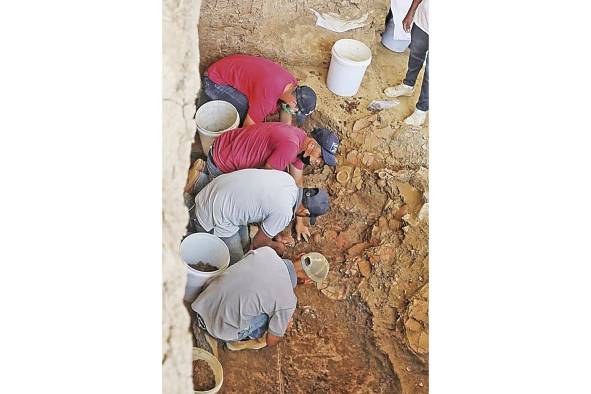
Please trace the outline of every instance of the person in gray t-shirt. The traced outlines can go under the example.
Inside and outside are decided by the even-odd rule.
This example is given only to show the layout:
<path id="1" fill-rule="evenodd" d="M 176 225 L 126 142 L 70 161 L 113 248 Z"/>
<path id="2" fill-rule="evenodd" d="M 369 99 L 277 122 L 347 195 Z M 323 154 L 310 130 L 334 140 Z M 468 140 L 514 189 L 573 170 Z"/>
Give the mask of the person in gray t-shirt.
<path id="1" fill-rule="evenodd" d="M 299 189 L 290 173 L 269 169 L 245 169 L 218 176 L 198 193 L 195 199 L 195 208 L 191 218 L 193 232 L 209 232 L 223 240 L 230 250 L 230 265 L 241 259 L 248 243 L 247 224 L 259 224 L 259 230 L 252 242 L 252 249 L 269 246 L 282 256 L 285 251 L 285 245 L 281 242 L 273 241 L 274 237 L 287 227 L 295 216 L 305 217 L 309 215 L 312 223 L 315 217 L 324 214 L 329 208 L 328 195 L 325 191 L 317 189 Z"/>
<path id="2" fill-rule="evenodd" d="M 278 343 L 284 335 L 289 325 L 298 301 L 293 290 L 298 283 L 308 283 L 311 277 L 307 275 L 299 261 L 293 263 L 289 260 L 281 259 L 271 247 L 263 247 L 247 253 L 242 260 L 224 270 L 221 274 L 213 278 L 207 283 L 205 288 L 191 305 L 192 310 L 196 312 L 198 325 L 212 336 L 227 342 L 230 350 L 238 350 L 231 347 L 233 342 L 243 341 L 251 339 L 260 339 L 260 347 L 267 345 L 272 346 Z M 329 264 L 325 263 L 326 272 Z"/>

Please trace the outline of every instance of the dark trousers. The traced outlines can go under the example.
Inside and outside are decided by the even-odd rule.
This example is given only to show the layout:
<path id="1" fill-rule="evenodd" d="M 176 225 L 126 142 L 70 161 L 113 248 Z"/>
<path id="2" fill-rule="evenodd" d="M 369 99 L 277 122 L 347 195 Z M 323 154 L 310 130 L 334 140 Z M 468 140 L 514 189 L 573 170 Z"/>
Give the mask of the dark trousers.
<path id="1" fill-rule="evenodd" d="M 416 80 L 425 60 L 426 60 L 425 68 L 420 96 L 416 106 L 417 109 L 424 111 L 428 111 L 429 107 L 429 76 L 428 72 L 429 64 L 428 50 L 429 44 L 429 35 L 415 24 L 414 23 L 411 32 L 410 54 L 408 63 L 408 67 L 406 77 L 403 82 L 405 85 L 414 87 Z"/>
<path id="2" fill-rule="evenodd" d="M 243 123 L 248 111 L 248 100 L 246 96 L 231 86 L 227 85 L 218 85 L 210 79 L 205 74 L 202 78 L 202 85 L 201 92 L 197 106 L 197 108 L 209 101 L 216 100 L 222 100 L 231 103 L 238 111 L 240 118 L 239 127 L 242 127 Z"/>

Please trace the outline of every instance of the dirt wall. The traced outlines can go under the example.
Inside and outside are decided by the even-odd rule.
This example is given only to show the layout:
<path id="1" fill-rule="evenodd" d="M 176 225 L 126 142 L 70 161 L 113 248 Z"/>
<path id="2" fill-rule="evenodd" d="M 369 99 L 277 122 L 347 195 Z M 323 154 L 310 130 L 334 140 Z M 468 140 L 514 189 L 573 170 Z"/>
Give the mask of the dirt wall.
<path id="1" fill-rule="evenodd" d="M 163 332 L 162 342 L 163 392 L 167 394 L 188 393 L 192 392 L 191 372 L 191 337 L 189 331 L 189 316 L 182 303 L 186 277 L 186 270 L 178 255 L 178 243 L 184 233 L 188 215 L 184 207 L 182 193 L 189 164 L 188 159 L 195 126 L 192 117 L 196 93 L 199 88 L 199 82 L 197 66 L 199 61 L 197 25 L 201 0 L 165 0 L 163 10 L 163 199 L 162 221 L 163 225 Z"/>
<path id="2" fill-rule="evenodd" d="M 318 66 L 330 63 L 330 49 L 335 41 L 342 38 L 353 38 L 364 42 L 373 50 L 380 41 L 380 35 L 388 9 L 389 2 L 381 0 L 350 0 L 336 1 L 314 0 L 277 0 L 273 1 L 255 0 L 209 0 L 203 2 L 199 27 L 201 61 L 202 69 L 219 58 L 236 53 L 245 53 L 264 56 L 284 64 Z M 354 19 L 368 12 L 367 25 L 362 28 L 342 33 L 335 33 L 315 25 L 316 19 L 310 8 L 320 12 L 333 12 L 344 18 Z"/>

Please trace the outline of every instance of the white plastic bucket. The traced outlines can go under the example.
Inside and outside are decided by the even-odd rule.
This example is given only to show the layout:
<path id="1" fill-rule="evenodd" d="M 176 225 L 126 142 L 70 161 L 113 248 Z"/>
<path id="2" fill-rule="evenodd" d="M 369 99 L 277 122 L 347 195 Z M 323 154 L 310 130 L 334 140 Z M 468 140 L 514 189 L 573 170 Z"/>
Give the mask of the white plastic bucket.
<path id="1" fill-rule="evenodd" d="M 179 250 L 181 258 L 187 265 L 187 281 L 185 290 L 184 301 L 191 303 L 195 300 L 205 282 L 211 278 L 221 273 L 224 269 L 228 267 L 230 260 L 230 255 L 229 250 L 225 243 L 219 238 L 209 233 L 193 233 L 188 236 L 181 242 Z M 189 264 L 195 264 L 202 261 L 218 267 L 218 270 L 210 272 L 203 272 L 190 267 Z"/>
<path id="2" fill-rule="evenodd" d="M 370 48 L 361 42 L 353 39 L 342 39 L 335 42 L 332 48 L 332 54 L 327 79 L 327 88 L 339 96 L 352 96 L 357 93 L 366 70 L 371 61 L 372 56 Z"/>
<path id="3" fill-rule="evenodd" d="M 192 391 L 196 394 L 213 394 L 217 393 L 220 389 L 223 383 L 223 369 L 221 363 L 210 353 L 202 349 L 194 347 L 192 351 L 192 360 L 203 360 L 207 362 L 210 366 L 213 371 L 215 379 L 216 385 L 212 389 L 205 391 Z"/>
<path id="4" fill-rule="evenodd" d="M 240 118 L 237 110 L 231 103 L 220 100 L 215 100 L 206 103 L 197 110 L 195 118 L 203 151 L 207 155 L 210 147 L 215 139 L 220 135 L 226 131 L 236 128 L 240 122 Z"/>
<path id="5" fill-rule="evenodd" d="M 390 19 L 387 24 L 385 31 L 382 34 L 382 38 L 381 42 L 386 48 L 392 51 L 400 53 L 404 52 L 409 45 L 411 40 L 394 40 L 394 24 L 393 19 Z"/>

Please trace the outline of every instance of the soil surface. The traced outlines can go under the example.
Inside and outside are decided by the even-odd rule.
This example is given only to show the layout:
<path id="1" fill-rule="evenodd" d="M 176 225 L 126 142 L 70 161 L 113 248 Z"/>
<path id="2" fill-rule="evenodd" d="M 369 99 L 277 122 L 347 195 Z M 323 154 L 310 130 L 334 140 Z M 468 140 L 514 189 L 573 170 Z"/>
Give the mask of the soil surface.
<path id="1" fill-rule="evenodd" d="M 215 376 L 213 371 L 210 366 L 206 361 L 202 360 L 193 360 L 193 386 L 195 391 L 206 391 L 214 388 L 216 384 L 215 380 Z"/>
<path id="2" fill-rule="evenodd" d="M 202 261 L 198 261 L 200 262 L 193 264 L 189 264 L 190 267 L 197 270 L 204 272 L 212 272 L 218 270 L 218 267 Z"/>
<path id="3" fill-rule="evenodd" d="M 330 273 L 322 285 L 297 286 L 298 307 L 294 315 L 294 323 L 282 342 L 271 348 L 233 352 L 220 345 L 220 360 L 224 369 L 223 393 L 428 393 L 428 283 L 429 279 L 428 214 L 429 191 L 428 172 L 428 126 L 416 127 L 405 125 L 402 121 L 413 112 L 420 90 L 416 88 L 412 97 L 400 97 L 398 106 L 374 113 L 366 108 L 371 101 L 388 99 L 382 92 L 386 87 L 402 83 L 409 53 L 395 54 L 378 45 L 357 95 L 353 97 L 339 97 L 328 91 L 325 84 L 328 67 L 286 66 L 304 85 L 312 86 L 318 97 L 318 107 L 302 128 L 309 132 L 315 127 L 327 127 L 337 132 L 341 140 L 337 158 L 337 166 L 306 170 L 305 187 L 326 187 L 331 197 L 329 213 L 319 218 L 315 226 L 310 226 L 311 239 L 288 249 L 288 257 L 293 258 L 304 252 L 316 251 L 325 255 L 330 263 Z M 422 71 L 416 85 L 422 82 Z"/>

